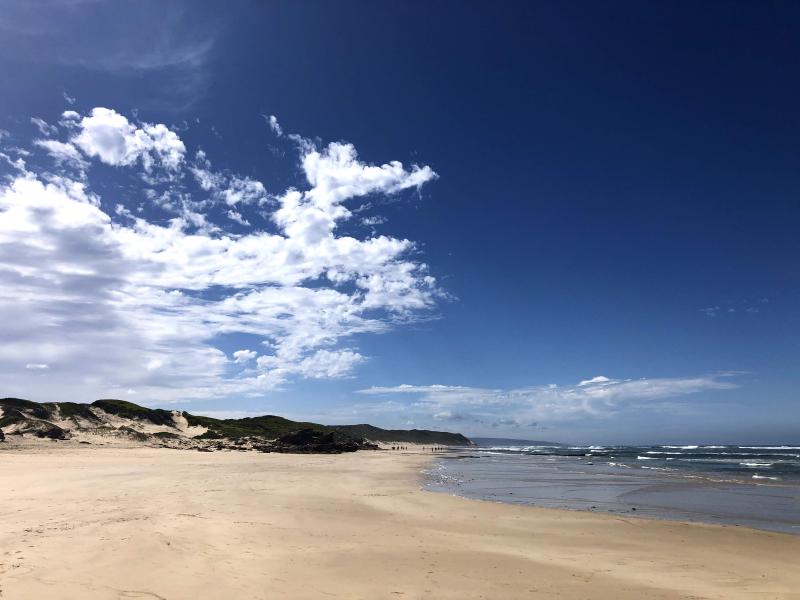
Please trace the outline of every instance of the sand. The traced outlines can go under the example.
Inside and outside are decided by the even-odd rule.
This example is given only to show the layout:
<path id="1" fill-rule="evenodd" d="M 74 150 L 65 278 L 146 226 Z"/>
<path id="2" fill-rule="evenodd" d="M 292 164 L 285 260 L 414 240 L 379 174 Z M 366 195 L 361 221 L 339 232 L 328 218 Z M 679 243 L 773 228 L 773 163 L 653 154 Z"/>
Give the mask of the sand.
<path id="1" fill-rule="evenodd" d="M 800 537 L 741 528 L 686 524 L 481 502 L 419 490 L 419 474 L 431 455 L 391 452 L 364 452 L 335 456 L 197 452 L 146 448 L 130 449 L 54 444 L 12 451 L 0 450 L 0 599 L 162 599 L 403 598 L 483 598 L 501 600 L 519 598 L 609 599 L 714 598 L 800 598 Z"/>

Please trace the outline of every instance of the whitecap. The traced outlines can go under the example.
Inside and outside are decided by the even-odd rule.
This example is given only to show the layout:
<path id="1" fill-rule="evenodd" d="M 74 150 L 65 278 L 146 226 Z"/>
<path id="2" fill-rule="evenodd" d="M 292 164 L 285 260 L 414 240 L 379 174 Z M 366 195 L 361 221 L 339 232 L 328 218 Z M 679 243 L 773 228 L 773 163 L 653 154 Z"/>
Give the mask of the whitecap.
<path id="1" fill-rule="evenodd" d="M 738 448 L 743 449 L 768 450 L 800 450 L 800 446 L 738 446 Z"/>

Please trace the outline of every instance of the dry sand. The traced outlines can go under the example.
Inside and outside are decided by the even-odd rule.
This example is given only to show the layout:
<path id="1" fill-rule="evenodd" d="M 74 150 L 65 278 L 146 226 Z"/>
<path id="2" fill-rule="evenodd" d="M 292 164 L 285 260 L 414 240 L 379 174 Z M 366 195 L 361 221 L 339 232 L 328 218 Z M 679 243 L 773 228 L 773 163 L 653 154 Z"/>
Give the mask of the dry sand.
<path id="1" fill-rule="evenodd" d="M 693 525 L 488 503 L 420 491 L 418 477 L 430 456 L 385 452 L 364 452 L 335 456 L 284 455 L 248 453 L 204 453 L 145 448 L 129 449 L 52 444 L 14 451 L 0 450 L 0 597 L 4 600 L 126 598 L 202 599 L 363 598 L 483 598 L 498 600 L 521 598 L 608 599 L 715 598 L 800 598 L 800 537 L 731 527 Z"/>

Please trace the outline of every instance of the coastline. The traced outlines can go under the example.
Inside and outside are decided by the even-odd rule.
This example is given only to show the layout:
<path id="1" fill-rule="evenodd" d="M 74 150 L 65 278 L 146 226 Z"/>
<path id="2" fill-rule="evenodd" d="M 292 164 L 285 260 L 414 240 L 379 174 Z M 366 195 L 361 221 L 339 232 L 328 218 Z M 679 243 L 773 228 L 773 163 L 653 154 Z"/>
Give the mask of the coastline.
<path id="1" fill-rule="evenodd" d="M 2 454 L 4 467 L 0 473 L 0 589 L 3 598 L 220 598 L 537 598 L 726 598 L 797 598 L 800 580 L 795 563 L 800 547 L 798 536 L 733 527 L 626 518 L 622 516 L 483 502 L 421 490 L 421 472 L 437 456 L 410 452 L 360 452 L 335 456 L 240 453 L 201 453 L 177 450 L 68 447 L 58 446 Z"/>
<path id="2" fill-rule="evenodd" d="M 577 458 L 494 453 L 477 450 L 441 457 L 426 473 L 424 484 L 426 489 L 472 499 L 563 510 L 573 510 L 630 517 L 744 527 L 800 535 L 800 485 L 795 481 L 749 480 L 698 473 L 611 466 L 615 463 L 587 462 Z"/>

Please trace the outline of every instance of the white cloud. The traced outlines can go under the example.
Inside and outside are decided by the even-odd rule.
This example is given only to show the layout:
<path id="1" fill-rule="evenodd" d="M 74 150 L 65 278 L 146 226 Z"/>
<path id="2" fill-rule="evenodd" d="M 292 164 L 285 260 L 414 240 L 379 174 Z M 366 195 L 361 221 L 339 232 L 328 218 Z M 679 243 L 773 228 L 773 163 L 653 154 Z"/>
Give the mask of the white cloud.
<path id="1" fill-rule="evenodd" d="M 49 140 L 37 140 L 33 143 L 46 150 L 49 155 L 55 160 L 57 164 L 65 164 L 83 171 L 89 166 L 76 147 L 70 143 L 66 143 L 55 140 L 47 139 Z"/>
<path id="2" fill-rule="evenodd" d="M 238 212 L 230 209 L 227 213 L 228 218 L 238 223 L 243 226 L 250 226 L 250 223 Z"/>
<path id="3" fill-rule="evenodd" d="M 237 237 L 223 233 L 202 211 L 202 203 L 171 189 L 163 196 L 150 194 L 151 201 L 170 206 L 180 215 L 165 224 L 152 222 L 123 205 L 108 213 L 104 204 L 118 205 L 117 197 L 104 202 L 91 189 L 91 162 L 85 179 L 73 179 L 67 172 L 39 174 L 20 162 L 17 176 L 0 185 L 0 323 L 0 377 L 6 392 L 40 399 L 113 397 L 129 389 L 150 402 L 269 392 L 296 377 L 343 377 L 367 359 L 347 344 L 355 334 L 382 333 L 433 307 L 440 292 L 424 264 L 410 259 L 413 242 L 386 236 L 358 238 L 336 235 L 336 224 L 349 216 L 347 200 L 369 193 L 391 193 L 418 186 L 436 176 L 427 166 L 405 169 L 396 161 L 377 168 L 359 161 L 352 146 L 334 143 L 320 152 L 310 146 L 300 148 L 309 189 L 285 191 L 271 213 L 279 231 L 256 230 Z M 69 142 L 103 163 L 148 171 L 158 165 L 182 178 L 193 167 L 183 162 L 184 143 L 163 125 L 134 124 L 114 111 L 98 108 L 82 119 L 67 113 L 61 119 L 75 124 L 71 141 L 48 147 L 67 154 Z M 235 333 L 257 337 L 270 351 L 237 375 L 229 374 L 230 360 L 213 341 Z M 33 356 L 54 367 L 27 379 L 19 356 Z"/>
<path id="4" fill-rule="evenodd" d="M 205 153 L 201 150 L 196 153 L 194 163 L 189 169 L 198 184 L 204 191 L 211 192 L 213 198 L 222 202 L 231 207 L 241 204 L 262 204 L 266 202 L 268 194 L 264 185 L 259 181 L 247 177 L 243 177 L 213 171 Z"/>
<path id="5" fill-rule="evenodd" d="M 44 120 L 40 118 L 36 117 L 32 117 L 30 120 L 32 124 L 34 124 L 42 135 L 47 136 L 56 135 L 58 132 L 58 128 L 49 124 Z"/>
<path id="6" fill-rule="evenodd" d="M 673 411 L 685 401 L 682 397 L 703 392 L 737 388 L 737 384 L 727 379 L 730 374 L 681 378 L 648 378 L 617 380 L 600 375 L 571 386 L 548 385 L 511 389 L 490 389 L 461 386 L 434 385 L 418 386 L 405 384 L 391 387 L 373 387 L 359 391 L 359 394 L 398 397 L 409 396 L 414 400 L 407 408 L 436 420 L 470 420 L 481 424 L 531 427 L 541 422 L 568 421 L 590 417 L 604 418 L 626 411 Z"/>
<path id="7" fill-rule="evenodd" d="M 68 95 L 67 92 L 62 92 L 62 95 L 65 101 L 70 105 L 74 105 L 76 101 L 76 98 Z"/>
<path id="8" fill-rule="evenodd" d="M 156 161 L 167 170 L 176 170 L 183 160 L 185 152 L 185 146 L 178 136 L 164 125 L 143 123 L 139 129 L 124 116 L 111 109 L 96 107 L 91 112 L 91 116 L 83 117 L 79 124 L 80 131 L 70 140 L 75 144 L 89 157 L 97 157 L 104 163 L 115 166 L 129 166 L 141 160 L 145 171 L 149 173 Z"/>
<path id="9" fill-rule="evenodd" d="M 283 130 L 277 119 L 277 117 L 273 115 L 263 115 L 268 125 L 275 135 L 279 137 L 283 136 Z"/>
<path id="10" fill-rule="evenodd" d="M 48 365 L 44 363 L 27 363 L 25 366 L 26 369 L 31 370 L 44 370 L 49 369 L 49 365 Z"/>
<path id="11" fill-rule="evenodd" d="M 298 366 L 297 372 L 305 377 L 314 378 L 318 378 L 339 377 L 350 373 L 355 366 L 363 361 L 364 357 L 360 354 L 351 350 L 331 351 L 322 349 L 317 351 L 312 355 L 302 360 Z"/>
<path id="12" fill-rule="evenodd" d="M 379 215 L 374 215 L 376 216 L 366 217 L 361 220 L 362 224 L 366 226 L 375 226 L 386 223 L 386 218 Z"/>
<path id="13" fill-rule="evenodd" d="M 62 113 L 59 123 L 62 127 L 69 129 L 74 129 L 78 127 L 80 122 L 81 116 L 79 113 L 73 110 L 67 110 Z"/>
<path id="14" fill-rule="evenodd" d="M 229 206 L 233 206 L 239 203 L 248 204 L 261 200 L 266 196 L 266 190 L 261 182 L 245 177 L 243 178 L 234 176 L 229 179 L 226 187 L 219 190 L 222 197 Z"/>
<path id="15" fill-rule="evenodd" d="M 245 363 L 250 361 L 256 358 L 257 352 L 250 350 L 244 349 L 242 350 L 238 350 L 233 353 L 234 358 L 234 362 L 239 363 Z"/>
<path id="16" fill-rule="evenodd" d="M 343 204 L 344 200 L 373 193 L 392 194 L 408 188 L 418 187 L 438 177 L 430 168 L 413 166 L 411 170 L 406 170 L 398 160 L 380 166 L 368 165 L 358 160 L 356 150 L 351 144 L 331 143 L 322 152 L 313 147 L 307 148 L 302 165 L 311 189 L 305 193 L 290 189 L 281 199 L 281 208 L 273 214 L 274 221 L 285 230 L 288 236 L 308 244 L 314 244 L 332 235 L 338 221 L 348 219 L 352 214 Z"/>
<path id="17" fill-rule="evenodd" d="M 616 383 L 608 377 L 602 376 L 597 376 L 587 380 L 583 380 L 579 382 L 578 387 L 581 387 L 593 385 L 612 385 Z"/>

